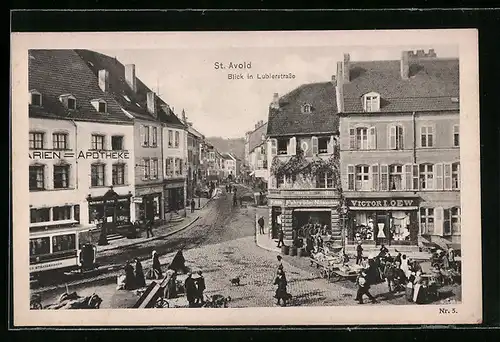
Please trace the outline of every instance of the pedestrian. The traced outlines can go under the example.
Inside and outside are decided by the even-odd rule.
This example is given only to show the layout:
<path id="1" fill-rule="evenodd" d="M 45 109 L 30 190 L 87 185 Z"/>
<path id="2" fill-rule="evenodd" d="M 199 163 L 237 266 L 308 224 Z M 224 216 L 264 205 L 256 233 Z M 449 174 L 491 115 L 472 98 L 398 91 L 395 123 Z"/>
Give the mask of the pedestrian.
<path id="1" fill-rule="evenodd" d="M 195 210 L 195 202 L 193 198 L 190 203 L 191 207 L 191 212 L 192 214 Z"/>
<path id="2" fill-rule="evenodd" d="M 234 207 L 237 206 L 237 197 L 235 192 L 233 195 L 233 205 Z"/>
<path id="3" fill-rule="evenodd" d="M 127 261 L 125 267 L 124 266 L 125 276 L 125 286 L 124 286 L 126 290 L 133 290 L 135 287 L 135 279 L 134 270 L 129 261 Z"/>
<path id="4" fill-rule="evenodd" d="M 197 295 L 197 291 L 194 279 L 192 278 L 192 274 L 193 273 L 189 272 L 184 284 L 185 290 L 186 295 L 188 302 L 190 308 L 194 307 L 195 301 Z"/>
<path id="5" fill-rule="evenodd" d="M 199 277 L 196 279 L 197 295 L 196 303 L 199 303 L 204 304 L 204 291 L 206 288 L 205 284 L 205 280 L 202 274 L 202 271 L 198 271 L 198 273 Z"/>
<path id="6" fill-rule="evenodd" d="M 277 268 L 278 270 L 281 269 L 283 270 L 282 258 L 281 255 L 278 255 L 277 257 L 278 263 Z"/>
<path id="7" fill-rule="evenodd" d="M 381 257 L 385 257 L 389 251 L 385 246 L 386 245 L 382 244 L 380 250 L 379 256 Z"/>
<path id="8" fill-rule="evenodd" d="M 279 227 L 279 238 L 277 247 L 285 246 L 284 245 L 284 232 L 282 228 L 283 227 Z"/>
<path id="9" fill-rule="evenodd" d="M 135 284 L 137 288 L 145 287 L 146 286 L 145 277 L 142 265 L 139 259 L 137 258 L 134 259 L 135 263 Z"/>
<path id="10" fill-rule="evenodd" d="M 239 199 L 239 204 L 241 208 L 243 205 L 243 196 L 240 196 Z"/>
<path id="11" fill-rule="evenodd" d="M 409 266 L 408 261 L 406 254 L 403 254 L 401 258 L 401 265 L 400 267 L 401 269 L 404 273 L 406 278 L 409 278 L 410 274 Z"/>
<path id="12" fill-rule="evenodd" d="M 152 238 L 154 236 L 153 233 L 152 228 L 153 230 L 153 220 L 151 219 L 152 220 L 147 220 L 146 223 L 146 228 L 147 238 L 151 237 L 149 236 L 150 234 Z"/>
<path id="13" fill-rule="evenodd" d="M 356 248 L 357 255 L 356 258 L 356 264 L 361 264 L 363 258 L 362 253 L 363 255 L 363 250 L 361 241 L 359 241 Z"/>
<path id="14" fill-rule="evenodd" d="M 358 276 L 356 282 L 358 286 L 357 294 L 355 300 L 359 302 L 359 304 L 363 304 L 363 295 L 366 295 L 372 302 L 373 303 L 377 303 L 376 299 L 371 294 L 369 291 L 370 285 L 369 281 L 367 279 L 367 274 L 363 269 Z"/>
<path id="15" fill-rule="evenodd" d="M 260 234 L 264 234 L 264 222 L 265 224 L 263 216 L 259 216 L 261 217 L 258 220 L 259 230 Z"/>
<path id="16" fill-rule="evenodd" d="M 162 277 L 162 273 L 161 266 L 157 252 L 154 250 L 152 253 L 152 267 L 154 279 L 161 279 Z"/>
<path id="17" fill-rule="evenodd" d="M 287 298 L 287 281 L 283 270 L 282 269 L 278 269 L 276 279 L 275 277 L 274 285 L 278 285 L 277 286 L 275 297 L 277 300 L 277 305 L 281 304 L 282 301 L 282 306 L 286 306 Z"/>

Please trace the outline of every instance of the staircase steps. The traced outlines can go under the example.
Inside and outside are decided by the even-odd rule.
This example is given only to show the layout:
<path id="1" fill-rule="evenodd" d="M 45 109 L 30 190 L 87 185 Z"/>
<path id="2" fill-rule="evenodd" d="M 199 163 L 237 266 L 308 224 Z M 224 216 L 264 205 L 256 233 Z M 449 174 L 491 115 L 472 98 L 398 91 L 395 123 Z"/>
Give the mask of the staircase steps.
<path id="1" fill-rule="evenodd" d="M 125 237 L 117 233 L 112 233 L 107 235 L 107 240 L 108 242 L 124 239 Z"/>

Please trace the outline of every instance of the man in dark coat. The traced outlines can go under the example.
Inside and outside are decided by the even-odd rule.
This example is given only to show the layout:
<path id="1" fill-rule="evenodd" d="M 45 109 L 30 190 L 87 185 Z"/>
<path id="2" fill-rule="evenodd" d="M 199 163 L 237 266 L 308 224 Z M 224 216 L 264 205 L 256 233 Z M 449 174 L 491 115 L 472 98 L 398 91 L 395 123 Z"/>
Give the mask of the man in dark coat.
<path id="1" fill-rule="evenodd" d="M 185 291 L 188 302 L 190 308 L 194 306 L 197 295 L 197 291 L 195 281 L 192 277 L 192 273 L 189 273 L 184 283 Z"/>
<path id="2" fill-rule="evenodd" d="M 152 238 L 154 236 L 153 233 L 152 228 L 153 230 L 153 221 L 151 218 L 150 220 L 146 220 L 146 228 L 147 238 L 151 237 L 149 236 L 150 234 Z"/>
<path id="3" fill-rule="evenodd" d="M 366 295 L 373 303 L 377 303 L 377 300 L 373 297 L 369 291 L 370 285 L 369 279 L 368 281 L 367 278 L 367 273 L 363 270 L 358 276 L 356 282 L 358 286 L 357 294 L 355 300 L 359 302 L 359 304 L 363 304 L 363 295 Z"/>
<path id="4" fill-rule="evenodd" d="M 152 267 L 153 275 L 155 279 L 161 279 L 163 275 L 162 272 L 161 268 L 161 264 L 159 260 L 159 257 L 156 251 L 153 251 L 152 256 Z"/>
<path id="5" fill-rule="evenodd" d="M 282 228 L 280 226 L 279 234 L 279 238 L 277 247 L 280 247 L 284 245 L 284 232 Z"/>
<path id="6" fill-rule="evenodd" d="M 128 260 L 124 268 L 125 274 L 125 289 L 128 290 L 133 290 L 135 287 L 135 279 L 134 270 L 130 263 L 129 264 Z"/>
<path id="7" fill-rule="evenodd" d="M 357 245 L 356 250 L 357 253 L 356 258 L 356 264 L 360 264 L 362 260 L 362 255 L 363 249 L 360 241 Z"/>
<path id="8" fill-rule="evenodd" d="M 195 210 L 195 202 L 193 198 L 190 203 L 191 208 L 191 212 L 192 214 Z"/>
<path id="9" fill-rule="evenodd" d="M 260 234 L 264 234 L 264 219 L 261 215 L 260 218 L 258 220 L 259 230 Z"/>
<path id="10" fill-rule="evenodd" d="M 202 274 L 202 271 L 198 271 L 198 273 L 199 277 L 196 279 L 197 295 L 196 301 L 197 305 L 199 303 L 204 304 L 204 290 L 206 289 L 205 280 Z"/>
<path id="11" fill-rule="evenodd" d="M 142 265 L 140 261 L 136 257 L 135 262 L 135 281 L 136 285 L 138 288 L 145 287 L 146 285 L 144 273 Z"/>
<path id="12" fill-rule="evenodd" d="M 172 261 L 168 267 L 168 269 L 175 270 L 176 272 L 180 272 L 184 273 L 187 271 L 187 267 L 185 265 L 185 258 L 184 258 L 182 250 L 179 250 L 174 257 Z"/>

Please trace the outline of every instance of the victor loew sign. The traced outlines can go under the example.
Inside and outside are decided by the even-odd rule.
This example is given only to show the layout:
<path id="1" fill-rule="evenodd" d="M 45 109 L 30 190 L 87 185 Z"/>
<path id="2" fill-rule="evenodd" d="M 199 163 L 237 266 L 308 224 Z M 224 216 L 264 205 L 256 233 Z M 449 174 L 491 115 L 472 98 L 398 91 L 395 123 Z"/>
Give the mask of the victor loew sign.
<path id="1" fill-rule="evenodd" d="M 395 208 L 399 208 L 418 207 L 418 198 L 361 198 L 359 199 L 347 199 L 347 204 L 349 208 L 384 208 L 388 207 Z"/>

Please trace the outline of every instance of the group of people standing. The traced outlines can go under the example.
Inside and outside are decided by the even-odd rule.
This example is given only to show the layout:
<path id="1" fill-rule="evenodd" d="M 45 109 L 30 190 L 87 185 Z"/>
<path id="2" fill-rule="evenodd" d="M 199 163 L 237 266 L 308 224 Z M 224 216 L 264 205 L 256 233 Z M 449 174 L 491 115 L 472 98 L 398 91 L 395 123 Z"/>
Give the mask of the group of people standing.
<path id="1" fill-rule="evenodd" d="M 196 273 L 197 277 L 193 279 L 193 273 L 189 272 L 187 277 L 184 283 L 185 291 L 188 302 L 190 308 L 205 304 L 204 295 L 204 290 L 206 289 L 205 280 L 202 271 L 199 271 Z"/>
<path id="2" fill-rule="evenodd" d="M 131 262 L 127 262 L 124 268 L 125 274 L 124 285 L 124 289 L 129 290 L 137 289 L 138 288 L 145 287 L 146 285 L 145 277 L 142 265 L 139 259 L 135 258 L 133 264 L 136 266 L 134 267 Z"/>

